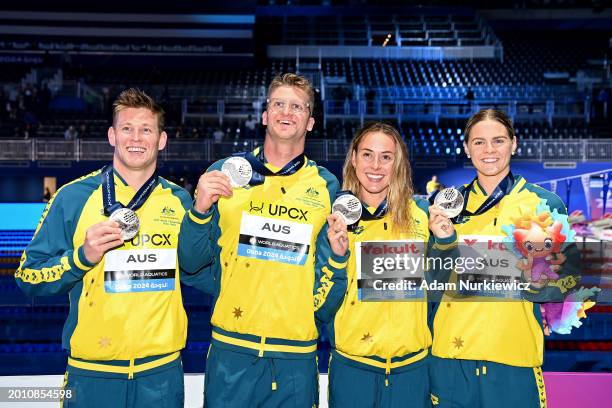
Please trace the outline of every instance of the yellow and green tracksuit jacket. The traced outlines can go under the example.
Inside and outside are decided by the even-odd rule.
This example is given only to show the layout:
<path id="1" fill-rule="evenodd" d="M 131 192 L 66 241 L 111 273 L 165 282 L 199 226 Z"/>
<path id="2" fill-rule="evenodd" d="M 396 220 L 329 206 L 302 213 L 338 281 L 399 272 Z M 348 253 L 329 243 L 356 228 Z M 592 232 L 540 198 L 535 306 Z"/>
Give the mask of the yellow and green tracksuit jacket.
<path id="1" fill-rule="evenodd" d="M 509 301 L 501 299 L 497 301 L 453 301 L 447 294 L 444 295 L 435 315 L 432 354 L 438 357 L 446 358 L 490 361 L 518 367 L 538 367 L 542 365 L 544 345 L 541 314 L 539 304 L 526 300 Z M 516 176 L 512 190 L 497 205 L 480 215 L 472 216 L 464 223 L 455 225 L 459 238 L 459 246 L 472 235 L 506 236 L 501 227 L 512 224 L 514 219 L 527 214 L 536 214 L 536 207 L 543 203 L 550 207 L 550 211 L 557 210 L 559 214 L 567 214 L 566 208 L 558 196 L 538 186 L 528 183 L 520 176 Z M 563 299 L 565 291 L 577 283 L 577 267 L 567 260 L 559 273 L 568 286 L 562 290 L 557 286 L 544 288 L 540 291 L 546 295 L 542 301 Z M 487 198 L 483 189 L 475 182 L 468 198 L 468 211 L 475 212 Z M 570 245 L 564 252 L 569 259 L 576 259 L 577 250 L 575 245 Z M 533 297 L 537 300 L 538 294 Z"/>
<path id="2" fill-rule="evenodd" d="M 186 340 L 187 320 L 182 302 L 177 254 L 178 237 L 182 219 L 191 201 L 189 194 L 181 188 L 161 178 L 144 205 L 136 211 L 140 221 L 140 229 L 137 235 L 122 246 L 106 253 L 102 260 L 95 265 L 88 262 L 84 255 L 83 246 L 87 229 L 91 226 L 109 219 L 104 215 L 101 187 L 101 171 L 96 171 L 61 187 L 45 208 L 32 240 L 25 250 L 15 276 L 18 286 L 31 297 L 69 293 L 70 311 L 63 330 L 62 345 L 70 353 L 69 365 L 84 369 L 132 376 L 137 373 L 177 360 Z M 114 180 L 117 201 L 127 204 L 136 193 L 115 171 Z M 185 280 L 195 280 L 197 275 L 192 275 Z"/>
<path id="3" fill-rule="evenodd" d="M 348 289 L 347 294 L 330 327 L 330 339 L 334 350 L 333 358 L 340 358 L 350 364 L 390 374 L 426 357 L 432 342 L 432 337 L 428 322 L 428 312 L 429 306 L 426 291 L 424 299 L 407 301 L 361 301 L 358 297 L 358 281 L 355 243 L 407 240 L 423 242 L 429 257 L 450 255 L 449 250 L 456 247 L 457 238 L 456 234 L 446 239 L 437 239 L 430 232 L 428 227 L 429 219 L 428 204 L 426 200 L 419 199 L 411 201 L 410 212 L 413 223 L 412 231 L 408 232 L 393 231 L 391 227 L 392 222 L 389 215 L 371 221 L 361 220 L 357 228 L 349 234 L 351 254 L 347 267 Z"/>
<path id="4" fill-rule="evenodd" d="M 233 190 L 233 196 L 229 198 L 222 197 L 205 215 L 191 209 L 184 219 L 179 241 L 179 257 L 182 267 L 192 274 L 204 268 L 214 275 L 216 283 L 214 309 L 211 320 L 212 328 L 212 343 L 220 347 L 254 355 L 283 358 L 310 358 L 315 355 L 318 333 L 315 321 L 326 322 L 331 319 L 341 302 L 346 286 L 346 261 L 348 254 L 343 257 L 335 256 L 328 245 L 326 220 L 339 185 L 336 178 L 324 168 L 318 166 L 306 158 L 304 164 L 293 174 L 285 176 L 267 176 L 263 184 Z M 213 164 L 209 170 L 220 170 L 223 160 Z"/>

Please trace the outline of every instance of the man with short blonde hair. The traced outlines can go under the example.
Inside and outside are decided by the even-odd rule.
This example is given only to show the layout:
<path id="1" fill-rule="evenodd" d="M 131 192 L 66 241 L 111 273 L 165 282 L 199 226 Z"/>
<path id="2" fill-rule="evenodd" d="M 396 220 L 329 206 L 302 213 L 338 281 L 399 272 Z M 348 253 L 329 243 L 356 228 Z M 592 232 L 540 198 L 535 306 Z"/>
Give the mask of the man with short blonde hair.
<path id="1" fill-rule="evenodd" d="M 212 262 L 212 271 L 218 284 L 212 318 L 212 340 L 206 364 L 204 405 L 209 408 L 258 406 L 269 407 L 312 407 L 318 405 L 316 347 L 318 334 L 316 323 L 326 323 L 333 317 L 342 300 L 346 286 L 346 256 L 338 246 L 337 231 L 327 227 L 326 221 L 339 186 L 333 175 L 304 156 L 305 136 L 314 126 L 312 115 L 312 88 L 306 78 L 293 74 L 287 74 L 275 78 L 270 86 L 266 111 L 262 115 L 262 124 L 267 127 L 263 147 L 243 154 L 256 174 L 244 188 L 232 188 L 228 176 L 220 171 L 227 159 L 216 162 L 200 177 L 194 206 L 185 217 L 179 239 L 179 256 L 181 265 L 188 273 L 200 270 Z"/>
<path id="2" fill-rule="evenodd" d="M 129 88 L 119 94 L 113 104 L 113 126 L 115 126 L 118 115 L 122 111 L 129 108 L 143 108 L 149 110 L 153 115 L 157 117 L 157 121 L 158 129 L 160 132 L 164 131 L 164 119 L 165 113 L 164 109 L 147 94 L 139 89 L 135 88 Z"/>
<path id="3" fill-rule="evenodd" d="M 308 79 L 302 76 L 291 73 L 287 73 L 275 76 L 269 85 L 267 97 L 269 101 L 272 94 L 278 87 L 287 86 L 302 90 L 307 96 L 307 105 L 310 110 L 310 115 L 313 115 L 314 105 L 314 92 L 312 85 Z"/>
<path id="4" fill-rule="evenodd" d="M 113 124 L 108 130 L 108 141 L 114 148 L 113 163 L 62 186 L 48 203 L 32 240 L 24 252 L 15 275 L 18 286 L 30 296 L 69 294 L 70 310 L 62 335 L 62 344 L 69 356 L 64 382 L 66 397 L 63 402 L 65 407 L 158 407 L 182 408 L 184 404 L 184 379 L 180 351 L 185 347 L 188 320 L 182 302 L 180 282 L 192 284 L 199 275 L 183 276 L 176 255 L 182 217 L 191 205 L 191 198 L 185 190 L 157 175 L 156 171 L 158 152 L 166 146 L 167 137 L 163 129 L 163 109 L 141 90 L 129 89 L 120 94 L 114 104 Z"/>

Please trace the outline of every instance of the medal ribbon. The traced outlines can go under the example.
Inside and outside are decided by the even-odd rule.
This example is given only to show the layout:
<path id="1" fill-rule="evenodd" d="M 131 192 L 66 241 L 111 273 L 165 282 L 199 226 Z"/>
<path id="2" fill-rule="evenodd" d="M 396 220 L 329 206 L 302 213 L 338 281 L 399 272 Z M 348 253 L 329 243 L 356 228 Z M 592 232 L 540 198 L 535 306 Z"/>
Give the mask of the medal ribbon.
<path id="1" fill-rule="evenodd" d="M 368 210 L 368 206 L 362 203 L 363 209 L 361 219 L 368 221 L 382 218 L 386 215 L 388 208 L 388 203 L 386 197 L 381 204 L 376 208 L 376 210 L 372 213 Z"/>
<path id="2" fill-rule="evenodd" d="M 496 187 L 492 194 L 488 196 L 484 203 L 474 212 L 467 211 L 467 207 L 469 194 L 473 187 L 473 184 L 477 181 L 477 176 L 465 187 L 460 187 L 459 190 L 463 196 L 464 200 L 462 212 L 452 220 L 456 224 L 460 224 L 466 221 L 466 217 L 468 217 L 482 214 L 500 202 L 512 189 L 514 185 L 514 175 L 510 172 Z"/>
<path id="3" fill-rule="evenodd" d="M 156 171 L 153 174 L 136 193 L 130 202 L 125 206 L 121 203 L 116 201 L 115 195 L 114 176 L 113 165 L 107 165 L 102 171 L 102 189 L 104 209 L 104 215 L 109 216 L 116 210 L 126 207 L 132 210 L 135 211 L 141 207 L 146 201 L 154 189 L 158 181 L 158 175 Z"/>
<path id="4" fill-rule="evenodd" d="M 255 149 L 256 155 L 252 152 L 242 152 L 234 154 L 233 156 L 243 157 L 250 163 L 253 170 L 253 173 L 249 185 L 254 186 L 263 184 L 266 176 L 287 176 L 296 173 L 305 163 L 305 155 L 302 153 L 291 160 L 282 168 L 278 171 L 274 172 L 264 165 L 265 159 L 263 152 L 263 148 Z"/>

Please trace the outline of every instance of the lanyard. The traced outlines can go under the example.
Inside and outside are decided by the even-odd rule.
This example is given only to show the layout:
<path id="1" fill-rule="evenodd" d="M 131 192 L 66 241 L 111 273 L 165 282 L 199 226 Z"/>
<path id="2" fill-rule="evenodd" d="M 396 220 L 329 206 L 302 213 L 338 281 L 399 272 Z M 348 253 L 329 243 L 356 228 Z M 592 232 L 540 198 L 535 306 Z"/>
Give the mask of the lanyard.
<path id="1" fill-rule="evenodd" d="M 492 194 L 488 196 L 484 203 L 474 212 L 467 211 L 467 208 L 469 195 L 477 178 L 476 176 L 466 187 L 461 187 L 460 190 L 463 196 L 464 202 L 462 212 L 454 220 L 454 224 L 460 224 L 467 221 L 466 217 L 468 217 L 482 214 L 500 202 L 512 189 L 514 185 L 514 175 L 510 172 L 496 187 Z"/>
<path id="2" fill-rule="evenodd" d="M 137 192 L 127 206 L 124 205 L 116 201 L 113 171 L 113 165 L 107 165 L 102 172 L 102 190 L 105 215 L 109 216 L 118 209 L 126 207 L 134 211 L 140 208 L 146 201 L 152 192 L 158 181 L 158 176 L 156 171 Z"/>
<path id="3" fill-rule="evenodd" d="M 379 205 L 373 213 L 369 211 L 367 206 L 362 204 L 363 208 L 361 219 L 367 221 L 383 218 L 386 214 L 388 209 L 388 203 L 386 197 Z"/>
<path id="4" fill-rule="evenodd" d="M 249 185 L 254 186 L 263 184 L 266 176 L 286 176 L 294 174 L 302 167 L 305 162 L 305 156 L 303 152 L 291 160 L 282 168 L 276 172 L 273 171 L 264 165 L 265 158 L 263 152 L 263 148 L 260 148 L 256 155 L 251 152 L 242 152 L 234 154 L 233 156 L 243 157 L 251 164 L 253 171 L 252 177 Z"/>

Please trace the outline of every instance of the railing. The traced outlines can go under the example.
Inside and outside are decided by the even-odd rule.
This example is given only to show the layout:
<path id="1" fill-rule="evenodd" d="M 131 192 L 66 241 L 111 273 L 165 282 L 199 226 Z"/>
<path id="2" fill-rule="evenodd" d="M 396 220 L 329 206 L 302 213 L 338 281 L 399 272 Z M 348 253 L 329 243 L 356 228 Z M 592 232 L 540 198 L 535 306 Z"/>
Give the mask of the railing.
<path id="1" fill-rule="evenodd" d="M 463 99 L 470 88 L 476 100 L 485 99 L 504 101 L 513 100 L 525 101 L 546 99 L 563 100 L 568 98 L 584 100 L 584 93 L 578 91 L 574 85 L 520 85 L 512 86 L 506 85 L 484 86 L 453 86 L 449 85 L 435 86 L 402 86 L 368 87 L 358 86 L 358 99 L 366 99 L 367 92 L 373 92 L 378 99 L 389 100 L 405 99 L 412 100 L 426 99 L 431 100 L 444 100 L 453 99 L 458 97 Z"/>
<path id="2" fill-rule="evenodd" d="M 521 101 L 513 100 L 508 101 L 490 100 L 481 100 L 471 103 L 462 99 L 441 101 L 427 100 L 401 100 L 397 101 L 375 99 L 367 101 L 340 101 L 326 100 L 324 104 L 326 114 L 325 119 L 357 119 L 361 121 L 379 119 L 403 121 L 412 120 L 431 121 L 437 123 L 441 119 L 458 119 L 465 120 L 472 114 L 485 107 L 503 110 L 514 120 L 526 120 L 547 121 L 551 124 L 554 119 L 576 119 L 583 120 L 588 123 L 590 118 L 590 105 L 588 101 L 576 101 L 556 102 L 552 100 Z"/>
<path id="3" fill-rule="evenodd" d="M 106 140 L 78 140 L 44 139 L 20 140 L 0 139 L 0 162 L 51 161 L 111 161 L 113 154 L 113 149 Z M 535 161 L 572 161 L 583 162 L 612 160 L 612 139 L 564 140 L 541 139 L 543 140 L 520 140 L 516 159 Z M 246 139 L 217 143 L 211 140 L 172 140 L 160 154 L 160 159 L 164 161 L 197 161 L 210 162 L 239 152 L 252 150 L 261 144 L 262 140 Z M 449 139 L 445 141 L 427 141 L 409 140 L 410 158 L 434 158 L 453 162 L 465 159 L 458 140 Z M 306 144 L 306 153 L 311 159 L 322 161 L 344 161 L 349 145 L 349 140 L 308 140 Z"/>

